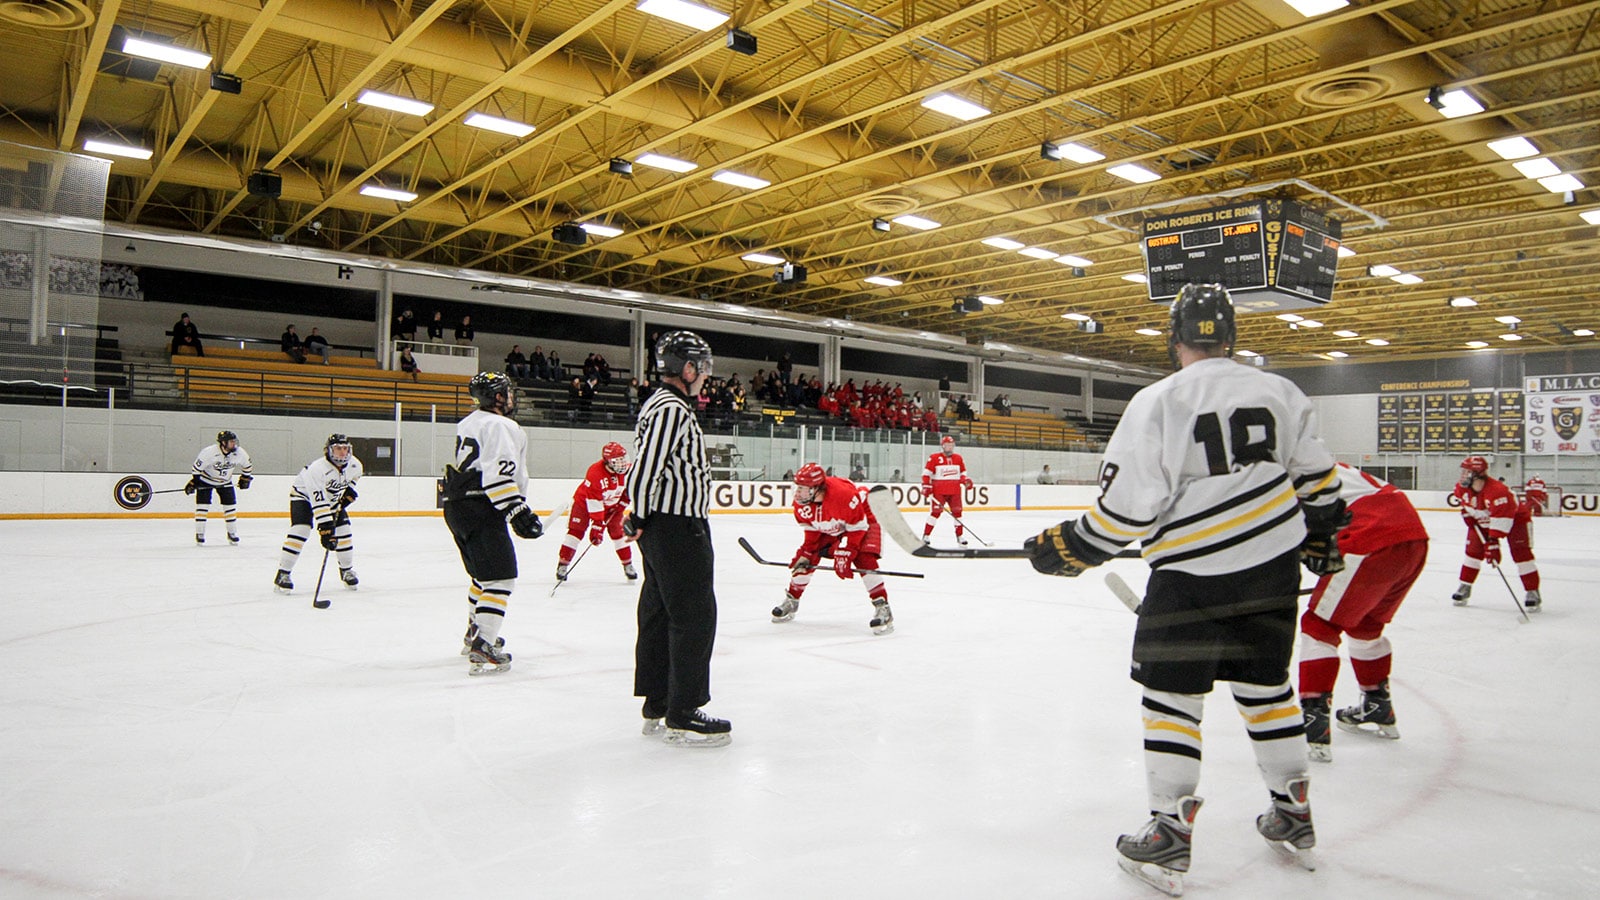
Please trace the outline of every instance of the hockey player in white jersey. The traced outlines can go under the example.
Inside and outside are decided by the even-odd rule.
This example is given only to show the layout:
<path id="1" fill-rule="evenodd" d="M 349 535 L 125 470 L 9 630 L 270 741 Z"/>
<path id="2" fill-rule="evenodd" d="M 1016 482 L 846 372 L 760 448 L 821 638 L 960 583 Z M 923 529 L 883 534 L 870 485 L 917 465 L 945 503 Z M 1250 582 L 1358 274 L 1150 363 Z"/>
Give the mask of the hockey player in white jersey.
<path id="1" fill-rule="evenodd" d="M 195 527 L 196 544 L 205 544 L 205 530 L 214 491 L 222 506 L 228 540 L 233 546 L 241 542 L 237 530 L 237 499 L 235 491 L 235 477 L 240 490 L 249 489 L 253 479 L 251 461 L 248 453 L 239 444 L 238 437 L 232 430 L 223 430 L 217 434 L 215 443 L 202 447 L 193 464 L 191 477 L 183 490 L 196 496 Z"/>
<path id="2" fill-rule="evenodd" d="M 1085 517 L 1060 523 L 1026 542 L 1036 570 L 1075 577 L 1137 539 L 1152 570 L 1133 641 L 1132 679 L 1142 684 L 1145 762 L 1151 818 L 1141 831 L 1117 840 L 1121 867 L 1166 892 L 1178 895 L 1189 862 L 1201 761 L 1201 724 L 1204 701 L 1216 681 L 1228 681 L 1271 798 L 1271 807 L 1255 821 L 1257 830 L 1273 847 L 1293 854 L 1308 868 L 1315 839 L 1309 804 L 1304 726 L 1288 674 L 1297 627 L 1298 560 L 1319 576 L 1343 569 L 1335 535 L 1347 520 L 1333 459 L 1317 435 L 1316 417 L 1307 398 L 1288 380 L 1230 360 L 1235 332 L 1232 300 L 1222 285 L 1188 284 L 1180 291 L 1171 309 L 1169 348 L 1178 371 L 1133 396 L 1107 445 L 1100 475 L 1101 494 Z"/>
<path id="3" fill-rule="evenodd" d="M 353 540 L 348 508 L 358 497 L 354 486 L 364 472 L 361 462 L 354 456 L 349 438 L 342 433 L 334 433 L 326 440 L 323 455 L 305 466 L 297 476 L 290 490 L 291 527 L 285 538 L 274 583 L 277 590 L 287 592 L 294 588 L 290 575 L 314 526 L 324 549 L 335 552 L 343 584 L 354 590 L 359 582 L 353 567 Z"/>
<path id="4" fill-rule="evenodd" d="M 446 466 L 441 482 L 445 518 L 471 582 L 467 596 L 469 617 L 462 652 L 469 659 L 469 675 L 496 674 L 509 669 L 512 658 L 499 634 L 518 573 L 517 556 L 507 531 L 508 526 L 519 538 L 536 539 L 543 533 L 542 523 L 527 505 L 526 435 L 513 417 L 517 395 L 511 379 L 502 373 L 480 372 L 469 381 L 469 392 L 479 406 L 457 424 L 455 460 Z"/>

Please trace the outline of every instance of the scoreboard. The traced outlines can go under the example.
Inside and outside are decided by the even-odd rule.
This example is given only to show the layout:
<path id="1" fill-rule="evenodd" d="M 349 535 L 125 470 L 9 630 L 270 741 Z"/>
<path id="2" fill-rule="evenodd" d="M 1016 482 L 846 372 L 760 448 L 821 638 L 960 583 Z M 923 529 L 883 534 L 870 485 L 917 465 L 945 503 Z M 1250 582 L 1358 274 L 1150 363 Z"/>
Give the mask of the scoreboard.
<path id="1" fill-rule="evenodd" d="M 1250 201 L 1145 220 L 1142 241 L 1150 300 L 1170 303 L 1184 284 L 1214 282 L 1227 286 L 1238 308 L 1247 312 L 1316 307 L 1331 301 L 1341 242 L 1341 223 L 1293 200 L 1273 199 Z"/>

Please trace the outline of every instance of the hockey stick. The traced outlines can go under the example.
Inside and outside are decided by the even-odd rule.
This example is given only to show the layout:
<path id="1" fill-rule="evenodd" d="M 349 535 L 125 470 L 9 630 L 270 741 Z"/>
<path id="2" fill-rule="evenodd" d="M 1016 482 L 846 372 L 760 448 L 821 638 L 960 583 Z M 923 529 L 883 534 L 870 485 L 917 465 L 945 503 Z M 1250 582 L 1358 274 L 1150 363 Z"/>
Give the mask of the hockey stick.
<path id="1" fill-rule="evenodd" d="M 908 553 L 914 556 L 924 558 L 1009 559 L 1026 559 L 1031 557 L 1031 552 L 1024 548 L 939 548 L 923 543 L 906 521 L 888 488 L 879 485 L 868 492 L 868 503 L 875 517 L 887 534 Z M 1136 549 L 1127 549 L 1118 553 L 1115 558 L 1142 558 L 1142 552 Z"/>
<path id="2" fill-rule="evenodd" d="M 960 518 L 955 518 L 955 520 L 963 529 L 966 533 L 971 535 L 977 541 L 987 547 L 993 547 L 992 543 L 988 542 L 978 535 Z"/>
<path id="3" fill-rule="evenodd" d="M 746 538 L 740 537 L 737 543 L 760 565 L 790 568 L 789 564 L 778 561 L 764 559 L 754 548 Z M 920 573 L 903 572 L 878 569 L 873 571 L 880 575 L 885 576 L 916 578 L 920 579 L 926 577 Z"/>
<path id="4" fill-rule="evenodd" d="M 320 592 L 323 582 L 326 570 L 326 566 L 331 550 L 326 547 L 320 571 L 319 576 L 312 600 L 312 606 L 317 609 L 328 609 L 332 601 L 320 599 Z"/>
<path id="5" fill-rule="evenodd" d="M 1513 589 L 1498 562 L 1490 562 L 1491 566 L 1496 572 L 1506 587 L 1521 617 L 1520 621 L 1524 624 L 1531 622 L 1526 610 Z M 1475 520 L 1468 520 L 1470 524 L 1478 535 L 1481 543 L 1487 547 L 1489 541 L 1481 525 Z"/>

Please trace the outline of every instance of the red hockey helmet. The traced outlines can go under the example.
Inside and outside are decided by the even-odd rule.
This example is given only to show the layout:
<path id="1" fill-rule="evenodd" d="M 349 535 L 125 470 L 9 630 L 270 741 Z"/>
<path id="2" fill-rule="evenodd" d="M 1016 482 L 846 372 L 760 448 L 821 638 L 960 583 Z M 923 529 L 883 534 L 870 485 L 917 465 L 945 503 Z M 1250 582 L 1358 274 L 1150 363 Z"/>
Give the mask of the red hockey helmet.
<path id="1" fill-rule="evenodd" d="M 627 459 L 627 451 L 619 442 L 607 442 L 602 449 L 602 460 L 610 472 L 617 474 L 625 473 L 629 469 L 630 465 Z"/>
<path id="2" fill-rule="evenodd" d="M 942 449 L 946 445 L 953 446 L 955 442 L 953 436 L 949 435 L 946 435 L 941 438 L 940 444 Z"/>
<path id="3" fill-rule="evenodd" d="M 813 462 L 804 464 L 795 472 L 794 481 L 796 488 L 796 501 L 803 503 L 813 502 L 824 483 L 826 475 L 822 465 Z"/>
<path id="4" fill-rule="evenodd" d="M 1461 467 L 1464 471 L 1468 471 L 1476 475 L 1483 475 L 1487 474 L 1488 468 L 1488 461 L 1484 457 L 1475 455 L 1464 458 L 1461 463 Z"/>

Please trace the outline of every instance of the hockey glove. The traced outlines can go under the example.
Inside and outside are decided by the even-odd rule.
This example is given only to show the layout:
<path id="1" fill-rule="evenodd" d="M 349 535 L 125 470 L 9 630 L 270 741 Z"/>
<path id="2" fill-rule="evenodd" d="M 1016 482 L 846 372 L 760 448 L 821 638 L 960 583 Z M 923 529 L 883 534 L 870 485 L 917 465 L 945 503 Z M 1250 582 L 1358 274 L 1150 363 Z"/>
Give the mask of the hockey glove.
<path id="1" fill-rule="evenodd" d="M 185 493 L 191 495 L 196 493 L 198 485 L 198 481 L 197 478 L 192 476 L 190 480 L 186 484 L 183 489 Z"/>
<path id="2" fill-rule="evenodd" d="M 603 540 L 605 532 L 602 526 L 597 523 L 591 526 L 588 536 L 588 540 L 592 546 L 600 546 Z"/>
<path id="3" fill-rule="evenodd" d="M 1109 556 L 1094 551 L 1083 544 L 1075 534 L 1076 519 L 1064 521 L 1025 541 L 1024 549 L 1030 551 L 1030 563 L 1040 573 L 1065 577 L 1075 577 L 1105 561 Z"/>
<path id="4" fill-rule="evenodd" d="M 836 549 L 833 556 L 834 564 L 833 568 L 835 575 L 841 579 L 850 579 L 854 577 L 854 571 L 852 563 L 852 552 L 844 549 Z"/>
<path id="5" fill-rule="evenodd" d="M 1331 505 L 1318 508 L 1304 508 L 1307 535 L 1300 549 L 1300 560 L 1307 570 L 1319 577 L 1336 574 L 1344 570 L 1345 564 L 1338 546 L 1337 533 L 1350 523 L 1352 517 L 1346 510 L 1344 502 L 1341 498 Z"/>
<path id="6" fill-rule="evenodd" d="M 239 476 L 237 485 L 240 490 L 249 489 L 253 481 L 253 475 L 246 474 Z"/>
<path id="7" fill-rule="evenodd" d="M 817 560 L 803 552 L 797 552 L 791 561 L 790 566 L 791 575 L 801 575 L 811 571 L 816 568 Z"/>
<path id="8" fill-rule="evenodd" d="M 1498 541 L 1490 541 L 1485 544 L 1484 549 L 1484 557 L 1485 561 L 1494 566 L 1498 566 L 1501 562 L 1502 558 L 1501 548 Z"/>
<path id="9" fill-rule="evenodd" d="M 331 519 L 317 524 L 321 546 L 330 551 L 336 549 L 335 522 Z"/>
<path id="10" fill-rule="evenodd" d="M 342 507 L 346 508 L 354 503 L 359 496 L 352 485 L 346 487 L 340 501 Z"/>
<path id="11" fill-rule="evenodd" d="M 519 503 L 506 514 L 506 519 L 513 531 L 518 537 L 526 539 L 536 539 L 542 535 L 543 531 L 542 522 L 524 503 Z"/>

